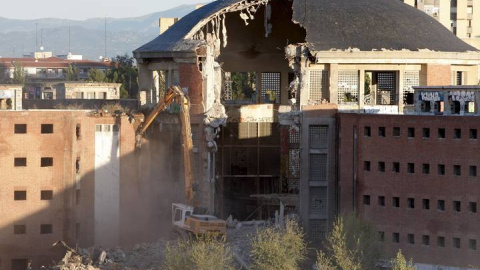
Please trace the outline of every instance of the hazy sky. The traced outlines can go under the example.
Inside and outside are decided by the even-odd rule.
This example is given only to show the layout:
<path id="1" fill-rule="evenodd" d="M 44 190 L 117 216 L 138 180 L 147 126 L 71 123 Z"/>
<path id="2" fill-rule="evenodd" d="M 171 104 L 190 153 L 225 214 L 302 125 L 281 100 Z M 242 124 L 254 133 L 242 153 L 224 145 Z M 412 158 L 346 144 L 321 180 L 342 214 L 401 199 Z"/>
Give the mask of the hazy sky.
<path id="1" fill-rule="evenodd" d="M 212 0 L 117 0 L 45 0 L 41 1 L 37 0 L 8 0 L 1 4 L 0 13 L 0 17 L 15 19 L 33 19 L 54 17 L 55 18 L 71 19 L 80 20 L 95 17 L 111 17 L 115 18 L 134 17 L 165 10 L 184 4 L 192 4 L 210 2 Z"/>

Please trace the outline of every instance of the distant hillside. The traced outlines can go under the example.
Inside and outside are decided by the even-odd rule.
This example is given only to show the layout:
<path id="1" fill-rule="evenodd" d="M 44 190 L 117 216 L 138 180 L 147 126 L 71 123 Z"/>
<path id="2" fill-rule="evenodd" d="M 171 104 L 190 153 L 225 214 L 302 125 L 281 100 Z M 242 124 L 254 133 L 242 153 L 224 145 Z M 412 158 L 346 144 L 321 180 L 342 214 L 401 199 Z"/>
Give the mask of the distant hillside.
<path id="1" fill-rule="evenodd" d="M 81 21 L 64 19 L 49 18 L 34 20 L 22 20 L 8 19 L 0 17 L 0 56 L 5 57 L 20 57 L 22 53 L 27 54 L 34 50 L 36 42 L 35 33 L 35 24 L 38 24 L 38 39 L 39 45 L 41 40 L 41 29 L 43 29 L 43 45 L 46 51 L 52 51 L 56 54 L 64 54 L 68 53 L 69 34 L 69 26 L 71 34 L 71 52 L 74 54 L 83 54 L 85 58 L 95 60 L 100 56 L 104 56 L 105 32 L 104 34 L 105 18 L 94 18 Z M 183 5 L 175 8 L 138 17 L 117 19 L 113 18 L 107 18 L 107 55 L 110 57 L 120 54 L 130 53 L 136 48 L 158 36 L 159 31 L 158 20 L 161 17 L 182 17 L 194 10 L 194 5 Z"/>

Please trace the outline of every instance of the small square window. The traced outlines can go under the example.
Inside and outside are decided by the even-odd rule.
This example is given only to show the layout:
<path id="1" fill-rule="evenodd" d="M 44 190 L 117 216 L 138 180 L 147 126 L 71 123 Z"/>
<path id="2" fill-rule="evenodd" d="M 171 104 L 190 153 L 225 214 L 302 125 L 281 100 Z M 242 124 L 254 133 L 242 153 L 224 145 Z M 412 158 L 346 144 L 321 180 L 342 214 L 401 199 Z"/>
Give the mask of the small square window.
<path id="1" fill-rule="evenodd" d="M 477 139 L 477 129 L 470 129 L 469 136 L 470 139 L 475 140 Z"/>
<path id="2" fill-rule="evenodd" d="M 407 172 L 410 173 L 415 173 L 415 168 L 414 163 L 408 163 L 407 166 Z"/>
<path id="3" fill-rule="evenodd" d="M 443 164 L 438 164 L 438 174 L 441 175 L 445 175 L 445 165 Z"/>
<path id="4" fill-rule="evenodd" d="M 378 171 L 381 172 L 385 172 L 385 162 L 378 162 Z"/>
<path id="5" fill-rule="evenodd" d="M 408 138 L 414 138 L 415 136 L 415 129 L 411 127 L 409 127 L 408 130 Z"/>
<path id="6" fill-rule="evenodd" d="M 394 162 L 392 163 L 393 171 L 393 172 L 398 173 L 400 172 L 400 163 L 398 162 Z"/>
<path id="7" fill-rule="evenodd" d="M 415 238 L 414 234 L 407 234 L 407 242 L 410 244 L 415 244 Z"/>
<path id="8" fill-rule="evenodd" d="M 423 138 L 426 139 L 430 138 L 430 129 L 428 128 L 423 128 Z"/>
<path id="9" fill-rule="evenodd" d="M 364 161 L 364 171 L 370 171 L 370 161 Z"/>
<path id="10" fill-rule="evenodd" d="M 53 232 L 53 228 L 52 224 L 41 224 L 40 227 L 40 234 L 52 234 Z"/>
<path id="11" fill-rule="evenodd" d="M 385 127 L 379 127 L 378 129 L 378 133 L 379 137 L 385 137 L 386 135 Z"/>
<path id="12" fill-rule="evenodd" d="M 461 212 L 461 201 L 453 201 L 453 210 L 456 212 Z"/>
<path id="13" fill-rule="evenodd" d="M 363 198 L 363 204 L 366 205 L 370 205 L 370 195 L 364 195 Z"/>
<path id="14" fill-rule="evenodd" d="M 441 139 L 445 139 L 446 135 L 445 137 L 446 132 L 445 134 L 445 128 L 439 128 L 438 131 L 438 138 Z"/>
<path id="15" fill-rule="evenodd" d="M 453 247 L 459 249 L 461 248 L 461 243 L 460 238 L 458 238 L 454 237 L 453 240 Z"/>
<path id="16" fill-rule="evenodd" d="M 396 208 L 400 207 L 400 201 L 399 197 L 393 197 L 392 200 L 392 206 Z"/>
<path id="17" fill-rule="evenodd" d="M 26 225 L 14 225 L 14 234 L 26 234 Z"/>
<path id="18" fill-rule="evenodd" d="M 477 250 L 477 244 L 476 239 L 469 239 L 469 249 L 473 250 Z"/>
<path id="19" fill-rule="evenodd" d="M 422 235 L 422 244 L 426 246 L 429 246 L 430 242 L 430 238 L 429 235 Z"/>
<path id="20" fill-rule="evenodd" d="M 15 124 L 14 127 L 14 133 L 17 134 L 26 134 L 27 132 L 27 125 L 25 124 Z"/>
<path id="21" fill-rule="evenodd" d="M 41 167 L 52 167 L 53 165 L 53 158 L 51 157 L 42 157 L 41 160 Z"/>
<path id="22" fill-rule="evenodd" d="M 79 140 L 81 139 L 81 126 L 82 125 L 78 124 L 76 126 L 76 139 Z"/>
<path id="23" fill-rule="evenodd" d="M 438 200 L 437 203 L 437 210 L 441 211 L 445 211 L 445 201 L 443 200 Z"/>
<path id="24" fill-rule="evenodd" d="M 422 202 L 422 208 L 426 210 L 429 210 L 430 208 L 430 200 L 428 199 L 423 199 Z"/>
<path id="25" fill-rule="evenodd" d="M 378 231 L 378 237 L 380 242 L 384 242 L 385 240 L 385 232 L 381 231 Z"/>
<path id="26" fill-rule="evenodd" d="M 454 129 L 454 139 L 461 139 L 461 129 Z"/>
<path id="27" fill-rule="evenodd" d="M 383 196 L 378 196 L 378 205 L 381 206 L 385 206 L 385 197 Z"/>
<path id="28" fill-rule="evenodd" d="M 437 239 L 437 246 L 441 247 L 445 247 L 445 237 L 443 236 L 438 236 Z"/>
<path id="29" fill-rule="evenodd" d="M 18 190 L 20 191 L 14 191 L 14 200 L 26 200 L 27 198 L 27 191 L 22 191 Z"/>
<path id="30" fill-rule="evenodd" d="M 428 164 L 422 164 L 422 170 L 423 174 L 430 174 L 430 165 Z"/>
<path id="31" fill-rule="evenodd" d="M 400 137 L 400 127 L 393 127 L 393 136 L 396 137 Z"/>
<path id="32" fill-rule="evenodd" d="M 414 198 L 407 198 L 407 204 L 409 209 L 414 209 L 415 207 L 415 202 Z"/>
<path id="33" fill-rule="evenodd" d="M 469 166 L 469 175 L 472 177 L 476 177 L 477 175 L 477 166 Z"/>
<path id="34" fill-rule="evenodd" d="M 52 134 L 53 132 L 53 124 L 41 124 L 41 133 L 44 134 Z"/>
<path id="35" fill-rule="evenodd" d="M 453 174 L 456 176 L 460 176 L 461 174 L 461 166 L 459 165 L 454 165 L 453 168 Z"/>
<path id="36" fill-rule="evenodd" d="M 51 190 L 42 190 L 41 193 L 41 200 L 52 200 L 53 196 L 53 191 Z"/>
<path id="37" fill-rule="evenodd" d="M 469 202 L 469 212 L 472 213 L 477 213 L 477 203 L 475 202 Z"/>
<path id="38" fill-rule="evenodd" d="M 27 165 L 27 159 L 24 157 L 20 157 L 18 158 L 14 158 L 14 166 L 17 167 L 26 167 Z"/>
<path id="39" fill-rule="evenodd" d="M 98 132 L 102 132 L 102 125 L 96 125 L 95 127 L 95 131 Z"/>
<path id="40" fill-rule="evenodd" d="M 367 137 L 371 137 L 371 127 L 367 126 L 365 126 L 364 129 L 364 136 Z"/>
<path id="41" fill-rule="evenodd" d="M 400 237 L 399 233 L 394 232 L 393 234 L 392 232 L 392 242 L 395 243 L 399 243 L 400 241 Z"/>

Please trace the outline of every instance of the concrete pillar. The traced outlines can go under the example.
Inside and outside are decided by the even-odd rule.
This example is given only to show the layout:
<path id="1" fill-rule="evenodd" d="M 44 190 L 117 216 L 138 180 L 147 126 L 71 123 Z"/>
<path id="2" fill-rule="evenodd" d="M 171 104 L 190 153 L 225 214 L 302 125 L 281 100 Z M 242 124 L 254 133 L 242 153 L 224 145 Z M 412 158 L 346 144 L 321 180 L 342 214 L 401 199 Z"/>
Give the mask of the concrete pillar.
<path id="1" fill-rule="evenodd" d="M 359 91 L 358 96 L 359 108 L 362 109 L 364 108 L 364 100 L 365 82 L 365 70 L 361 69 L 358 71 L 360 72 L 359 77 Z"/>
<path id="2" fill-rule="evenodd" d="M 308 105 L 309 100 L 310 84 L 310 76 L 309 72 L 308 67 L 305 66 L 305 64 L 308 60 L 304 57 L 302 57 L 300 63 L 299 62 L 300 78 L 300 87 L 299 91 L 300 99 L 299 101 L 300 107 Z"/>
<path id="3" fill-rule="evenodd" d="M 146 105 L 148 105 L 152 104 L 151 94 L 151 90 L 153 78 L 153 73 L 148 69 L 148 65 L 146 64 L 140 64 L 139 62 L 138 67 L 138 78 L 139 90 L 141 91 L 145 91 L 146 93 L 146 99 L 147 97 Z"/>
<path id="4" fill-rule="evenodd" d="M 152 102 L 156 104 L 159 100 L 160 93 L 159 76 L 160 76 L 159 72 L 155 70 L 154 72 L 153 70 L 153 80 L 152 97 Z"/>
<path id="5" fill-rule="evenodd" d="M 329 73 L 330 74 L 329 87 L 330 103 L 338 104 L 338 64 L 330 64 Z"/>
<path id="6" fill-rule="evenodd" d="M 403 100 L 404 90 L 404 83 L 403 85 L 404 79 L 404 71 L 402 68 L 398 73 L 398 98 L 397 96 L 399 112 L 401 114 L 403 114 L 403 110 L 404 104 Z"/>

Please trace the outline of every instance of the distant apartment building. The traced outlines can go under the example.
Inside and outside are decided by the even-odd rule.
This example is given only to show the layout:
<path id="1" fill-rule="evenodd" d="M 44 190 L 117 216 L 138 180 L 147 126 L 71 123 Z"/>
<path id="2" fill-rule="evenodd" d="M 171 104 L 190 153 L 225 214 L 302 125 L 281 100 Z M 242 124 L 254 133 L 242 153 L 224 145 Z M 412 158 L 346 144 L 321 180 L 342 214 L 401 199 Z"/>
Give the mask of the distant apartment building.
<path id="1" fill-rule="evenodd" d="M 472 0 L 401 0 L 407 4 L 413 6 L 433 17 L 439 21 L 443 25 L 464 41 L 477 48 L 480 48 L 480 1 Z"/>
<path id="2" fill-rule="evenodd" d="M 62 99 L 120 99 L 120 91 L 121 83 L 115 83 L 81 82 L 60 82 L 50 81 L 48 82 L 43 82 L 29 83 L 25 86 L 24 93 L 24 99 L 55 99 L 57 100 Z"/>

